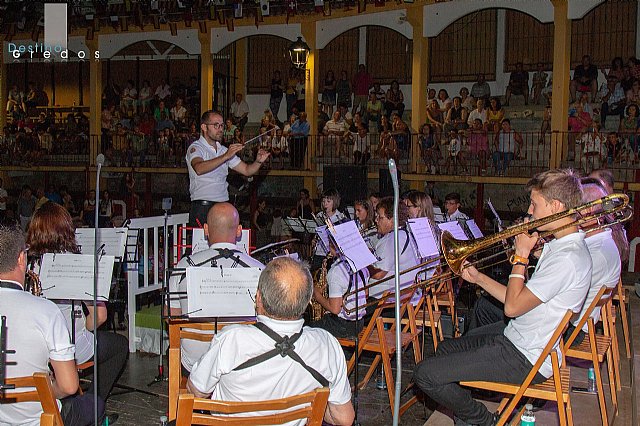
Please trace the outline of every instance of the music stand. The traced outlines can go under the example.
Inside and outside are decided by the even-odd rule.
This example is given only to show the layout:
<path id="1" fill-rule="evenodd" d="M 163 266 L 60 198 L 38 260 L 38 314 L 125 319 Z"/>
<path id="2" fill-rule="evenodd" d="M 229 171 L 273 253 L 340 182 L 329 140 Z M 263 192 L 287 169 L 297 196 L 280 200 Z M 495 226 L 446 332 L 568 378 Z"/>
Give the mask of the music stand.
<path id="1" fill-rule="evenodd" d="M 0 392 L 6 390 L 11 389 L 15 389 L 15 386 L 6 384 L 5 380 L 6 378 L 6 367 L 8 364 L 6 360 L 6 354 L 15 354 L 15 350 L 7 350 L 6 337 L 7 328 L 6 323 L 6 316 L 1 316 L 0 321 Z"/>

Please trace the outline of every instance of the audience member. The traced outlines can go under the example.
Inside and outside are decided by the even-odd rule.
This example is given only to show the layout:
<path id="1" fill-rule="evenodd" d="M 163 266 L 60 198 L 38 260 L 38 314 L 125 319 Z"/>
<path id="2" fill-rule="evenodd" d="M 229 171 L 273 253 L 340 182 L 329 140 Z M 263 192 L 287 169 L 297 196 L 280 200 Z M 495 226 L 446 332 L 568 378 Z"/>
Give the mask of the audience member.
<path id="1" fill-rule="evenodd" d="M 345 109 L 351 107 L 352 103 L 352 88 L 351 83 L 348 78 L 347 71 L 343 69 L 340 79 L 336 82 L 337 103 L 339 106 L 344 105 Z"/>
<path id="2" fill-rule="evenodd" d="M 536 105 L 538 104 L 543 90 L 547 85 L 548 73 L 544 71 L 544 64 L 540 62 L 537 66 L 537 71 L 533 74 L 532 81 L 531 95 L 533 104 Z"/>
<path id="3" fill-rule="evenodd" d="M 392 112 L 397 111 L 398 115 L 402 117 L 405 107 L 404 100 L 404 96 L 400 88 L 397 80 L 393 80 L 389 88 L 386 93 L 385 110 L 386 114 L 389 118 Z"/>
<path id="4" fill-rule="evenodd" d="M 591 63 L 591 59 L 589 55 L 584 55 L 582 58 L 582 62 L 575 68 L 573 76 L 569 86 L 570 94 L 570 104 L 576 101 L 576 91 L 587 92 L 591 92 L 591 100 L 594 100 L 598 89 L 597 79 L 598 77 L 598 70 L 596 66 Z"/>
<path id="5" fill-rule="evenodd" d="M 523 142 L 521 134 L 512 129 L 511 124 L 509 119 L 504 119 L 501 124 L 501 129 L 496 135 L 494 141 L 493 163 L 495 171 L 498 176 L 504 176 L 511 162 L 514 158 L 518 158 L 522 148 Z"/>
<path id="6" fill-rule="evenodd" d="M 525 105 L 528 105 L 529 93 L 529 87 L 528 85 L 529 75 L 527 71 L 524 71 L 522 62 L 516 63 L 516 67 L 515 71 L 511 73 L 508 85 L 506 90 L 505 97 L 505 106 L 508 106 L 510 101 L 511 95 L 524 95 Z"/>
<path id="7" fill-rule="evenodd" d="M 161 82 L 156 89 L 154 95 L 158 101 L 168 101 L 171 96 L 172 92 L 171 93 L 171 88 L 167 82 L 163 79 L 162 78 Z"/>
<path id="8" fill-rule="evenodd" d="M 247 102 L 243 99 L 243 95 L 240 93 L 236 93 L 235 97 L 235 101 L 231 105 L 231 113 L 234 124 L 243 132 L 245 126 L 248 121 L 249 109 Z"/>
<path id="9" fill-rule="evenodd" d="M 491 95 L 491 90 L 489 84 L 485 80 L 484 74 L 478 74 L 477 80 L 472 86 L 471 91 L 471 95 L 475 101 L 481 99 L 487 103 Z"/>
<path id="10" fill-rule="evenodd" d="M 359 112 L 364 115 L 366 111 L 367 102 L 369 91 L 373 84 L 373 80 L 369 73 L 368 73 L 364 64 L 359 64 L 358 71 L 353 78 L 353 85 L 354 99 L 353 103 L 352 114 Z"/>

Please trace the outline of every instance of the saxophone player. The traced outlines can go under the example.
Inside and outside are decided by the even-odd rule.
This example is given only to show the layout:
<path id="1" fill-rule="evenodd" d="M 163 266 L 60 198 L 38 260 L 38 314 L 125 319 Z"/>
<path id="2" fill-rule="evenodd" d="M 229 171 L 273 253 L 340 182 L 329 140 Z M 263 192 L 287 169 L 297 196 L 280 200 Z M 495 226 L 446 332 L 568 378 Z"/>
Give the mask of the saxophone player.
<path id="1" fill-rule="evenodd" d="M 365 290 L 359 291 L 347 298 L 346 303 L 342 297 L 354 288 L 360 289 L 365 286 L 369 278 L 369 271 L 365 268 L 350 276 L 350 268 L 345 261 L 338 259 L 332 265 L 326 274 L 325 284 L 328 288 L 328 297 L 324 296 L 325 290 L 323 286 L 314 286 L 313 297 L 327 312 L 321 319 L 311 322 L 309 326 L 324 329 L 337 338 L 353 338 L 363 327 L 366 310 L 363 306 L 366 302 Z M 332 257 L 336 255 L 336 247 L 331 242 L 330 251 Z M 358 311 L 349 313 L 346 312 L 356 307 L 356 296 L 357 294 Z"/>

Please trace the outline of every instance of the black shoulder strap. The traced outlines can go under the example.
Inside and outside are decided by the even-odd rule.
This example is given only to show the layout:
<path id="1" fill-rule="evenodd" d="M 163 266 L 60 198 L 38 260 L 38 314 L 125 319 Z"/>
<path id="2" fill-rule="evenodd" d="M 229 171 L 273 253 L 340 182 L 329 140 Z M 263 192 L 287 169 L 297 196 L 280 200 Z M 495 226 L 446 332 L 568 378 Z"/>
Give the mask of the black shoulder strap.
<path id="1" fill-rule="evenodd" d="M 400 255 L 404 254 L 409 244 L 409 239 L 410 241 L 408 230 L 407 232 L 406 228 L 400 228 L 400 230 L 404 231 L 406 235 L 405 243 L 401 251 Z"/>
<path id="2" fill-rule="evenodd" d="M 223 248 L 217 248 L 214 250 L 218 251 L 218 254 L 196 264 L 191 257 L 187 255 L 185 259 L 189 266 L 196 267 L 211 263 L 212 267 L 216 266 L 216 260 L 223 258 L 228 259 L 230 258 L 234 260 L 234 263 L 231 267 L 238 265 L 245 268 L 250 266 L 246 262 L 242 261 L 236 253 L 241 253 L 240 250 L 235 249 Z M 180 282 L 186 277 L 186 272 L 182 272 L 180 275 Z"/>
<path id="3" fill-rule="evenodd" d="M 245 369 L 257 365 L 270 359 L 278 355 L 282 357 L 288 356 L 301 365 L 306 370 L 324 387 L 329 386 L 329 381 L 316 370 L 306 364 L 302 358 L 294 351 L 295 347 L 294 344 L 302 334 L 302 330 L 291 336 L 280 336 L 266 325 L 257 321 L 254 325 L 256 327 L 276 342 L 274 349 L 250 359 L 246 361 L 232 370 L 233 371 Z"/>

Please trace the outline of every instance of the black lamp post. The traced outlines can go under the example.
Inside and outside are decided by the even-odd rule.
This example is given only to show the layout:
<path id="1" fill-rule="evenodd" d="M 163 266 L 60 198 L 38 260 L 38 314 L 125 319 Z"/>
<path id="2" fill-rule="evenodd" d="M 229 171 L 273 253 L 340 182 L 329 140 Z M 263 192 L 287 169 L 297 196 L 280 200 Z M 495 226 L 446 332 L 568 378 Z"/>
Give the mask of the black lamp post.
<path id="1" fill-rule="evenodd" d="M 298 37 L 297 41 L 293 42 L 288 49 L 291 61 L 296 68 L 303 69 L 305 68 L 310 51 L 309 46 L 303 41 L 301 37 Z"/>

